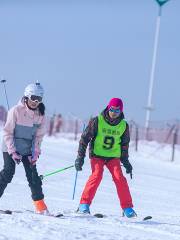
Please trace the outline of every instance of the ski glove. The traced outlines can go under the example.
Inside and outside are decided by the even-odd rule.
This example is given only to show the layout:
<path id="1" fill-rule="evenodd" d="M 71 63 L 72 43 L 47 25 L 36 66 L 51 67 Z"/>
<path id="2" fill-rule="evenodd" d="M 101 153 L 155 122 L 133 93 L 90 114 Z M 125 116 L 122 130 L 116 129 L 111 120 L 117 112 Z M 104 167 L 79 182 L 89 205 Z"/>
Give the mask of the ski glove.
<path id="1" fill-rule="evenodd" d="M 31 165 L 35 165 L 39 157 L 39 152 L 37 152 L 35 151 L 33 158 L 32 156 L 28 156 L 28 159 Z"/>
<path id="2" fill-rule="evenodd" d="M 132 172 L 133 168 L 130 162 L 129 161 L 128 159 L 127 161 L 124 161 L 123 164 L 124 168 L 125 167 L 127 175 L 128 174 L 130 174 L 131 180 L 132 178 Z"/>
<path id="3" fill-rule="evenodd" d="M 16 164 L 20 164 L 21 160 L 22 160 L 22 156 L 16 152 L 13 152 L 11 155 L 11 156 L 13 160 Z"/>
<path id="4" fill-rule="evenodd" d="M 77 157 L 77 159 L 75 161 L 75 165 L 76 171 L 82 171 L 82 167 L 84 163 L 84 158 L 82 157 Z"/>

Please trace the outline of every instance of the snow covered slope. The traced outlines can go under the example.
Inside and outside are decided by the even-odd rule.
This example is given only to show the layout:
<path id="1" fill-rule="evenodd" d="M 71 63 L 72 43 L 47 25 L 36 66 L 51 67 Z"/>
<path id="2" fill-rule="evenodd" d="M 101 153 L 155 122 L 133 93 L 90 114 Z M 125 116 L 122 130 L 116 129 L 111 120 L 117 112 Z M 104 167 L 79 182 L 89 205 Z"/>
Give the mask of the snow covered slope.
<path id="1" fill-rule="evenodd" d="M 130 149 L 130 160 L 134 168 L 133 176 L 132 180 L 127 176 L 134 202 L 134 208 L 138 214 L 138 219 L 127 219 L 121 217 L 121 211 L 117 197 L 115 187 L 108 171 L 104 170 L 104 177 L 91 207 L 92 213 L 100 212 L 108 216 L 102 219 L 88 218 L 83 218 L 73 215 L 73 211 L 77 209 L 80 196 L 84 185 L 90 173 L 90 167 L 88 158 L 87 157 L 82 171 L 78 175 L 77 189 L 74 202 L 72 199 L 73 186 L 75 174 L 74 169 L 69 169 L 61 173 L 45 178 L 43 186 L 45 195 L 45 199 L 50 211 L 55 212 L 61 211 L 64 212 L 65 217 L 59 219 L 51 217 L 35 215 L 26 211 L 23 213 L 16 213 L 12 215 L 4 215 L 0 214 L 0 240 L 4 239 L 15 240 L 36 240 L 52 240 L 56 239 L 67 240 L 80 239 L 99 240 L 155 240 L 159 239 L 166 240 L 180 240 L 180 150 L 176 150 L 176 158 L 174 163 L 170 163 L 171 150 L 169 146 L 165 146 L 154 143 L 141 142 L 138 153 L 134 152 L 134 147 L 133 142 Z M 38 165 L 39 174 L 44 174 L 73 164 L 76 157 L 78 143 L 66 138 L 50 138 L 46 137 L 43 143 L 41 156 Z M 31 200 L 30 193 L 22 165 L 16 167 L 16 174 L 11 184 L 9 184 L 3 196 L 0 201 L 0 209 L 24 210 L 28 209 L 33 211 L 33 205 Z M 154 219 L 142 223 L 141 218 L 147 215 L 152 215 Z M 2 169 L 3 162 L 2 155 L 0 155 L 0 165 Z M 2 135 L 0 136 L 1 141 Z"/>

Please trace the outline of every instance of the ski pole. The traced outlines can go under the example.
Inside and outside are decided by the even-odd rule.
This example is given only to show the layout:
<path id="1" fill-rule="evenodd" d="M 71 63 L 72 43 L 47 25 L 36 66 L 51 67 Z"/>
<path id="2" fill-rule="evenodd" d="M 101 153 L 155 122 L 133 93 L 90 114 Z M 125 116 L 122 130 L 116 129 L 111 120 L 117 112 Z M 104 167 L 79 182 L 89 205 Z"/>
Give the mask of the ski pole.
<path id="1" fill-rule="evenodd" d="M 78 171 L 76 171 L 75 179 L 74 183 L 73 194 L 72 200 L 74 200 L 76 187 L 77 179 L 78 175 Z"/>
<path id="2" fill-rule="evenodd" d="M 74 182 L 73 195 L 72 200 L 74 200 L 76 188 L 77 179 L 78 175 L 78 171 L 76 170 L 75 178 Z M 85 122 L 83 125 L 83 132 L 85 129 Z"/>
<path id="3" fill-rule="evenodd" d="M 0 82 L 2 83 L 4 87 L 4 91 L 7 105 L 9 111 L 9 105 L 7 93 L 5 84 L 6 82 L 5 78 L 4 80 L 1 80 Z"/>
<path id="4" fill-rule="evenodd" d="M 132 176 L 132 171 L 130 174 L 130 178 L 132 179 L 133 175 Z"/>
<path id="5" fill-rule="evenodd" d="M 53 175 L 60 172 L 64 171 L 73 167 L 75 166 L 73 165 L 71 165 L 71 166 L 60 169 L 57 170 L 46 174 L 45 175 L 41 175 L 39 176 L 41 179 L 42 180 L 46 177 Z"/>

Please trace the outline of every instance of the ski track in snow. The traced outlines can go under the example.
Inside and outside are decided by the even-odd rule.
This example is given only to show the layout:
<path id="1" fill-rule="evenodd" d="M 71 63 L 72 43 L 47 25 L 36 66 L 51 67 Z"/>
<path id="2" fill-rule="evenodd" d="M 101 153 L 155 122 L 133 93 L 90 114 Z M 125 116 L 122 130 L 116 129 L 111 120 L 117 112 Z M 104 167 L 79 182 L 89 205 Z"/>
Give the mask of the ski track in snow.
<path id="1" fill-rule="evenodd" d="M 13 215 L 6 215 L 0 214 L 0 240 L 52 240 L 56 239 L 67 240 L 79 240 L 83 239 L 96 240 L 167 240 L 180 240 L 180 234 L 180 152 L 178 147 L 176 154 L 176 160 L 173 164 L 167 161 L 169 152 L 168 151 L 169 146 L 162 148 L 159 153 L 153 154 L 161 146 L 156 143 L 152 143 L 142 142 L 137 153 L 133 149 L 133 144 L 131 144 L 130 153 L 130 159 L 134 168 L 133 181 L 126 175 L 130 187 L 134 202 L 134 207 L 138 214 L 138 219 L 129 219 L 123 218 L 117 197 L 115 188 L 110 175 L 106 169 L 104 172 L 104 177 L 91 207 L 92 213 L 104 213 L 107 217 L 100 219 L 89 217 L 82 217 L 72 213 L 77 209 L 82 190 L 87 179 L 90 173 L 90 165 L 87 157 L 82 172 L 78 174 L 77 189 L 74 202 L 72 199 L 72 195 L 75 173 L 74 169 L 70 169 L 50 177 L 44 179 L 43 186 L 46 202 L 51 212 L 63 212 L 65 217 L 57 218 L 46 216 L 42 216 L 25 211 L 26 209 L 33 210 L 33 205 L 31 200 L 30 193 L 22 166 L 17 166 L 16 174 L 11 184 L 9 184 L 1 200 L 0 209 L 7 209 L 23 211 L 23 213 L 13 213 Z M 43 153 L 39 160 L 38 168 L 39 174 L 51 172 L 51 171 L 68 166 L 74 163 L 78 146 L 78 142 L 63 138 L 50 138 L 46 137 L 42 147 Z M 142 218 L 148 215 L 152 215 L 154 219 L 142 222 Z M 3 164 L 2 156 L 1 154 L 0 159 L 1 169 Z M 2 137 L 2 132 L 0 132 L 0 140 Z"/>
<path id="2" fill-rule="evenodd" d="M 61 218 L 55 219 L 53 217 L 39 216 L 34 215 L 36 214 L 25 213 L 21 214 L 17 213 L 12 216 L 5 216 L 1 217 L 1 230 L 0 239 L 50 239 L 84 239 L 82 238 L 91 239 L 110 239 L 114 240 L 123 238 L 124 239 L 132 239 L 130 240 L 139 239 L 179 239 L 180 233 L 180 224 L 177 223 L 171 224 L 164 221 L 155 221 L 143 222 L 139 220 L 131 219 L 121 219 L 118 217 L 113 217 L 113 216 L 102 219 L 98 219 L 81 217 L 66 216 Z M 173 219 L 169 218 L 168 220 L 172 222 Z M 7 234 L 7 223 L 9 231 Z M 6 234 L 2 234 L 3 231 Z"/>

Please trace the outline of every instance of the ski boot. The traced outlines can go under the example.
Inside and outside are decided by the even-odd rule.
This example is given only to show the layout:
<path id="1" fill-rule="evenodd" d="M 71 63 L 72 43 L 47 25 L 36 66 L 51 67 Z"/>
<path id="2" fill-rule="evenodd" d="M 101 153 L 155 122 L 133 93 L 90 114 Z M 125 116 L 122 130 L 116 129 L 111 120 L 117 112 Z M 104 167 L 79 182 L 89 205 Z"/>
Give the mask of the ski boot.
<path id="1" fill-rule="evenodd" d="M 123 216 L 125 216 L 129 218 L 136 217 L 137 215 L 133 208 L 124 208 L 123 211 Z"/>
<path id="2" fill-rule="evenodd" d="M 43 199 L 42 200 L 34 201 L 35 208 L 35 212 L 39 214 L 46 215 L 50 215 L 50 214 L 45 203 Z"/>
<path id="3" fill-rule="evenodd" d="M 87 204 L 79 204 L 79 206 L 77 212 L 78 213 L 86 213 L 90 214 L 90 211 L 89 206 L 91 205 Z"/>

